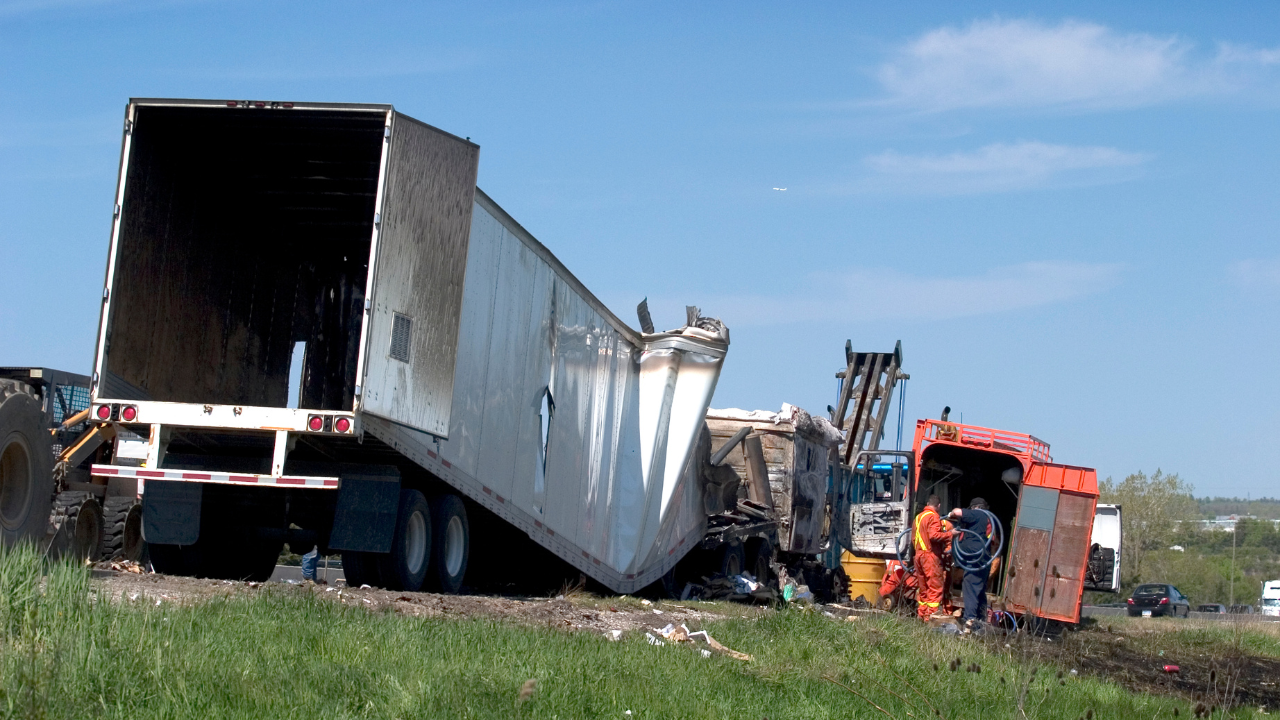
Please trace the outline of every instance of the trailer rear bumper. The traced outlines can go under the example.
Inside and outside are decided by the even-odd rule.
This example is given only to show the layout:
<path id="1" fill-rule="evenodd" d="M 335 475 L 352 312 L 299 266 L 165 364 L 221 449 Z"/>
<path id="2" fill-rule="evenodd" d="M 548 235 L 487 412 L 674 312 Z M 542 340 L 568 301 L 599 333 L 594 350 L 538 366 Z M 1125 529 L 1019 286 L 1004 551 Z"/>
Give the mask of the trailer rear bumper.
<path id="1" fill-rule="evenodd" d="M 149 479 L 154 480 L 256 486 L 335 490 L 340 488 L 340 479 L 336 477 L 312 476 L 299 476 L 180 470 L 151 469 L 138 467 L 95 464 L 91 466 L 91 474 L 95 476 L 136 478 L 140 481 L 139 490 L 143 487 L 142 482 Z"/>

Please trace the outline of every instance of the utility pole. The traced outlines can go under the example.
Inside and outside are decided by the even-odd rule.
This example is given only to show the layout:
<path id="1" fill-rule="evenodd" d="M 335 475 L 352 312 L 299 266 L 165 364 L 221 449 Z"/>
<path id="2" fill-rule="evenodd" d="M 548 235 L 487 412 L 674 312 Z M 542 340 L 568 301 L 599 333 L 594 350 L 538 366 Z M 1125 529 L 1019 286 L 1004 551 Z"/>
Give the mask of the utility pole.
<path id="1" fill-rule="evenodd" d="M 1232 532 L 1233 536 L 1232 556 L 1229 587 L 1229 612 L 1234 603 L 1234 579 L 1235 565 L 1236 549 L 1237 531 L 1239 518 L 1238 515 L 1233 524 Z"/>

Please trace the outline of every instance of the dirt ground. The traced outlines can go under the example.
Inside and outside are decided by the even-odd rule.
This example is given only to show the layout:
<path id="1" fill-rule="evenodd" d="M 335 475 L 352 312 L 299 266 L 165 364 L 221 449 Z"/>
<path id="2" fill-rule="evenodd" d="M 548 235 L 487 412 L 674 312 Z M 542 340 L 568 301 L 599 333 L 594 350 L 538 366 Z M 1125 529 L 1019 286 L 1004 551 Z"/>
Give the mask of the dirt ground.
<path id="1" fill-rule="evenodd" d="M 1193 705 L 1203 702 L 1206 708 L 1245 705 L 1280 711 L 1280 659 L 1249 653 L 1222 631 L 1221 623 L 1210 624 L 1212 639 L 1199 643 L 1165 642 L 1160 637 L 1172 629 L 1193 629 L 1194 621 L 1149 624 L 1110 623 L 1104 618 L 1048 640 L 1023 636 L 988 636 L 979 641 L 989 643 L 993 652 L 1013 653 L 1031 663 L 1045 663 L 1111 680 L 1131 690 L 1183 698 Z M 444 595 L 305 583 L 288 585 L 236 582 L 99 570 L 99 582 L 111 597 L 162 602 L 185 603 L 213 597 L 244 596 L 288 587 L 336 602 L 415 617 L 485 617 L 569 630 L 610 634 L 614 631 L 651 631 L 671 623 L 697 631 L 707 622 L 732 617 L 759 617 L 771 609 L 726 603 L 651 601 L 629 596 L 602 597 L 579 591 L 549 598 L 488 595 Z M 1280 644 L 1280 623 L 1273 628 L 1260 625 L 1261 631 L 1275 634 Z M 844 617 L 850 611 L 831 606 L 833 614 Z M 1177 665 L 1176 673 L 1165 669 Z"/>
<path id="2" fill-rule="evenodd" d="M 1087 622 L 1077 631 L 1066 632 L 1048 641 L 1022 637 L 1010 643 L 1007 652 L 1026 656 L 1030 662 L 1044 661 L 1089 675 L 1103 677 L 1134 691 L 1180 697 L 1193 706 L 1203 702 L 1204 709 L 1245 706 L 1260 707 L 1270 712 L 1280 709 L 1280 658 L 1250 653 L 1241 643 L 1233 641 L 1231 630 L 1223 622 L 1173 620 L 1144 627 L 1136 623 L 1107 623 L 1108 617 L 1096 622 Z M 1280 624 L 1251 622 L 1240 627 L 1256 633 L 1274 635 L 1280 646 Z M 1190 640 L 1182 631 L 1186 631 L 1207 630 L 1199 640 Z M 989 640 L 997 647 L 1010 641 L 1006 638 Z"/>
<path id="3" fill-rule="evenodd" d="M 630 596 L 602 597 L 573 591 L 550 598 L 479 595 L 448 595 L 420 592 L 404 592 L 309 583 L 290 584 L 238 582 L 124 572 L 98 572 L 98 581 L 111 597 L 162 602 L 185 603 L 216 597 L 243 596 L 287 587 L 335 602 L 364 607 L 372 611 L 388 611 L 411 617 L 485 617 L 565 629 L 601 632 L 647 630 L 685 623 L 691 631 L 700 630 L 703 623 L 728 617 L 752 616 L 769 611 L 759 608 L 721 603 L 651 601 Z"/>

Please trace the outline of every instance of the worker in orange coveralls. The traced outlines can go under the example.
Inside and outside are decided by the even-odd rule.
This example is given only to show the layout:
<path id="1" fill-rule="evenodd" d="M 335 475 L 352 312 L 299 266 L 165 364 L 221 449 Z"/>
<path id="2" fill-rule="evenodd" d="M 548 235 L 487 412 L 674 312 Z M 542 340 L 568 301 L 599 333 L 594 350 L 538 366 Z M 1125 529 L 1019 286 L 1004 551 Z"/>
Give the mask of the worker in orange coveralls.
<path id="1" fill-rule="evenodd" d="M 917 612 L 920 619 L 927 622 L 934 614 L 943 614 L 940 605 L 943 598 L 943 566 L 942 555 L 947 548 L 950 535 L 944 528 L 939 512 L 940 498 L 936 495 L 930 495 L 927 499 L 925 508 L 915 519 L 913 527 L 914 565 L 917 584 Z"/>
<path id="2" fill-rule="evenodd" d="M 891 603 L 881 607 L 886 610 L 898 607 L 901 603 L 914 597 L 917 584 L 915 573 L 908 574 L 904 565 L 897 559 L 886 560 L 886 569 L 879 590 L 879 594 L 882 599 L 889 598 Z"/>

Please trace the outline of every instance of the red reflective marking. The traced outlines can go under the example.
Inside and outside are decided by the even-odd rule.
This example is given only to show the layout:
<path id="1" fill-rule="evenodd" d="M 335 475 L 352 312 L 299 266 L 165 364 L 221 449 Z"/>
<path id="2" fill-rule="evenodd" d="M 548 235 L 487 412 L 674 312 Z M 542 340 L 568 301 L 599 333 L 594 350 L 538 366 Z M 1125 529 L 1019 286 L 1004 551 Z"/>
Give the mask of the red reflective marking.
<path id="1" fill-rule="evenodd" d="M 228 475 L 228 482 L 251 483 L 259 483 L 259 477 L 252 475 L 247 476 L 243 475 Z"/>
<path id="2" fill-rule="evenodd" d="M 582 551 L 582 556 L 585 558 L 590 559 L 590 556 L 588 552 L 584 551 Z"/>
<path id="3" fill-rule="evenodd" d="M 549 536 L 553 536 L 556 534 L 555 533 L 552 529 L 548 528 L 547 527 L 547 532 Z"/>
<path id="4" fill-rule="evenodd" d="M 539 521 L 535 520 L 534 523 L 536 528 L 542 528 L 543 524 Z"/>
<path id="5" fill-rule="evenodd" d="M 505 503 L 504 499 L 501 495 L 497 495 L 496 498 L 500 503 Z"/>
<path id="6" fill-rule="evenodd" d="M 634 574 L 628 574 L 627 576 L 626 574 L 626 579 L 631 580 L 632 580 L 636 577 L 635 576 Z"/>
<path id="7" fill-rule="evenodd" d="M 207 474 L 199 473 L 186 473 L 182 473 L 182 478 L 188 480 L 211 480 L 211 475 Z"/>
<path id="8" fill-rule="evenodd" d="M 490 494 L 491 496 L 492 492 L 491 489 L 485 486 L 482 486 L 482 489 L 485 494 Z"/>
<path id="9" fill-rule="evenodd" d="M 139 477 L 160 478 L 165 478 L 168 474 L 162 471 L 140 470 L 135 471 L 135 475 Z"/>
<path id="10" fill-rule="evenodd" d="M 297 477 L 280 477 L 275 480 L 276 484 L 291 485 L 305 485 L 306 481 L 305 478 Z"/>
<path id="11" fill-rule="evenodd" d="M 595 558 L 592 558 L 594 564 L 598 565 L 600 564 L 600 560 Z"/>
<path id="12" fill-rule="evenodd" d="M 676 548 L 673 547 L 668 553 L 669 556 L 674 554 Z"/>
<path id="13" fill-rule="evenodd" d="M 102 474 L 117 475 L 119 474 L 119 470 L 115 468 L 96 467 L 92 470 L 94 474 Z"/>
<path id="14" fill-rule="evenodd" d="M 336 487 L 340 484 L 338 480 L 325 480 L 323 482 L 324 486 L 329 487 Z"/>
<path id="15" fill-rule="evenodd" d="M 441 458 L 441 461 L 446 468 L 450 468 L 452 467 L 451 463 L 447 460 Z"/>
<path id="16" fill-rule="evenodd" d="M 436 453 L 434 451 L 428 450 L 427 453 L 430 458 L 435 459 L 438 457 Z"/>

